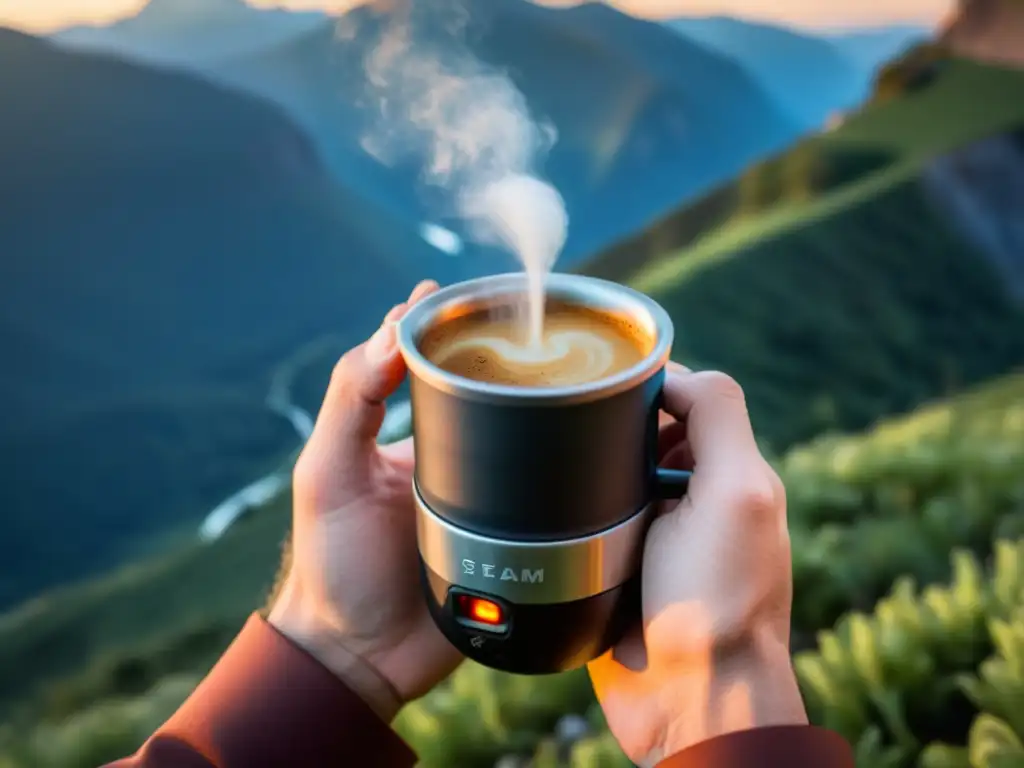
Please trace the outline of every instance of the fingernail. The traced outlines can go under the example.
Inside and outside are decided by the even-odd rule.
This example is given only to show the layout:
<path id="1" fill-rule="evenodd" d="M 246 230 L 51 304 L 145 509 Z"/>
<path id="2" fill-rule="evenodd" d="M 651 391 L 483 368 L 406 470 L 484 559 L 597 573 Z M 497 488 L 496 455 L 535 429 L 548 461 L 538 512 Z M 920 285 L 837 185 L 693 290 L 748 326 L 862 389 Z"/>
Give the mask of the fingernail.
<path id="1" fill-rule="evenodd" d="M 431 280 L 425 280 L 418 283 L 409 296 L 409 302 L 413 303 L 439 288 L 439 284 L 435 281 Z"/>
<path id="2" fill-rule="evenodd" d="M 373 335 L 367 344 L 366 353 L 369 360 L 373 363 L 381 363 L 391 358 L 396 350 L 397 342 L 394 323 L 386 321 Z"/>

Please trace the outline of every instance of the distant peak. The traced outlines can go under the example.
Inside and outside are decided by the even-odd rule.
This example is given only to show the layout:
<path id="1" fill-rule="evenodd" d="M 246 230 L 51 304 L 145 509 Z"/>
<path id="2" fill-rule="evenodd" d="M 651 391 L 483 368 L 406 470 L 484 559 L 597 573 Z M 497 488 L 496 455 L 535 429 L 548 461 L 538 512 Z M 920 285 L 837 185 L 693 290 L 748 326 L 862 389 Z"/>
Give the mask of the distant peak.
<path id="1" fill-rule="evenodd" d="M 137 16 L 158 16 L 162 18 L 178 18 L 185 19 L 218 15 L 225 13 L 235 13 L 250 9 L 245 0 L 149 0 Z"/>

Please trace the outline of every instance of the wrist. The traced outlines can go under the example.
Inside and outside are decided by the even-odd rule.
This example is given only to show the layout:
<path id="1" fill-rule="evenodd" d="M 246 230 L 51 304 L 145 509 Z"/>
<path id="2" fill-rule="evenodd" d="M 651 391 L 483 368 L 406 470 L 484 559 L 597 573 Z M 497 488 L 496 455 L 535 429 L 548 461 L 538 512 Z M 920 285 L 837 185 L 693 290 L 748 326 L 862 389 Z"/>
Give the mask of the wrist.
<path id="1" fill-rule="evenodd" d="M 760 637 L 735 648 L 719 651 L 703 671 L 689 671 L 674 680 L 665 693 L 667 715 L 658 752 L 647 765 L 652 765 L 701 742 L 730 733 L 763 727 L 789 725 L 808 725 L 808 719 L 793 669 L 787 645 L 773 637 Z"/>
<path id="2" fill-rule="evenodd" d="M 343 634 L 301 601 L 292 585 L 286 584 L 267 617 L 267 621 L 286 638 L 313 657 L 372 709 L 385 722 L 390 724 L 404 703 L 390 682 L 367 661 L 348 647 Z"/>

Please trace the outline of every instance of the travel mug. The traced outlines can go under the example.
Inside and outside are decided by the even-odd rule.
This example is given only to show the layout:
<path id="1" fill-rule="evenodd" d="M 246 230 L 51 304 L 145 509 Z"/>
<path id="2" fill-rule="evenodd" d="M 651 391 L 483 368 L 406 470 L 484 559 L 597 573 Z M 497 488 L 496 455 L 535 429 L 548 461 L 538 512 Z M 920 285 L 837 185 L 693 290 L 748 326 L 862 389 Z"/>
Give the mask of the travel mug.
<path id="1" fill-rule="evenodd" d="M 473 313 L 521 303 L 527 287 L 524 274 L 505 274 L 462 282 L 438 291 L 412 307 L 398 325 L 399 347 L 409 369 L 415 458 L 414 491 L 422 582 L 432 617 L 449 641 L 468 657 L 489 667 L 522 674 L 546 674 L 577 668 L 605 652 L 639 616 L 639 572 L 644 539 L 659 500 L 683 497 L 690 473 L 657 468 L 658 419 L 664 375 L 673 340 L 673 325 L 665 310 L 646 295 L 612 282 L 571 274 L 552 274 L 546 282 L 546 299 L 624 319 L 646 339 L 643 361 L 600 380 L 564 387 L 505 386 L 459 377 L 430 362 L 417 345 L 426 332 L 440 324 Z"/>

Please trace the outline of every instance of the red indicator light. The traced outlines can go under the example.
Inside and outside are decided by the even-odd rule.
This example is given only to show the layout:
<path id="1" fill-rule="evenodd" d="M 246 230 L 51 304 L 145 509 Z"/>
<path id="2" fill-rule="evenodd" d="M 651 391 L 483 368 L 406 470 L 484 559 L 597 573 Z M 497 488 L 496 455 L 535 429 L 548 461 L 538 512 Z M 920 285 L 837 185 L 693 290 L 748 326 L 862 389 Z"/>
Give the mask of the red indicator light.
<path id="1" fill-rule="evenodd" d="M 501 606 L 492 601 L 481 598 L 465 595 L 461 595 L 458 599 L 461 611 L 466 618 L 472 621 L 492 626 L 497 626 L 505 623 L 505 617 Z"/>

